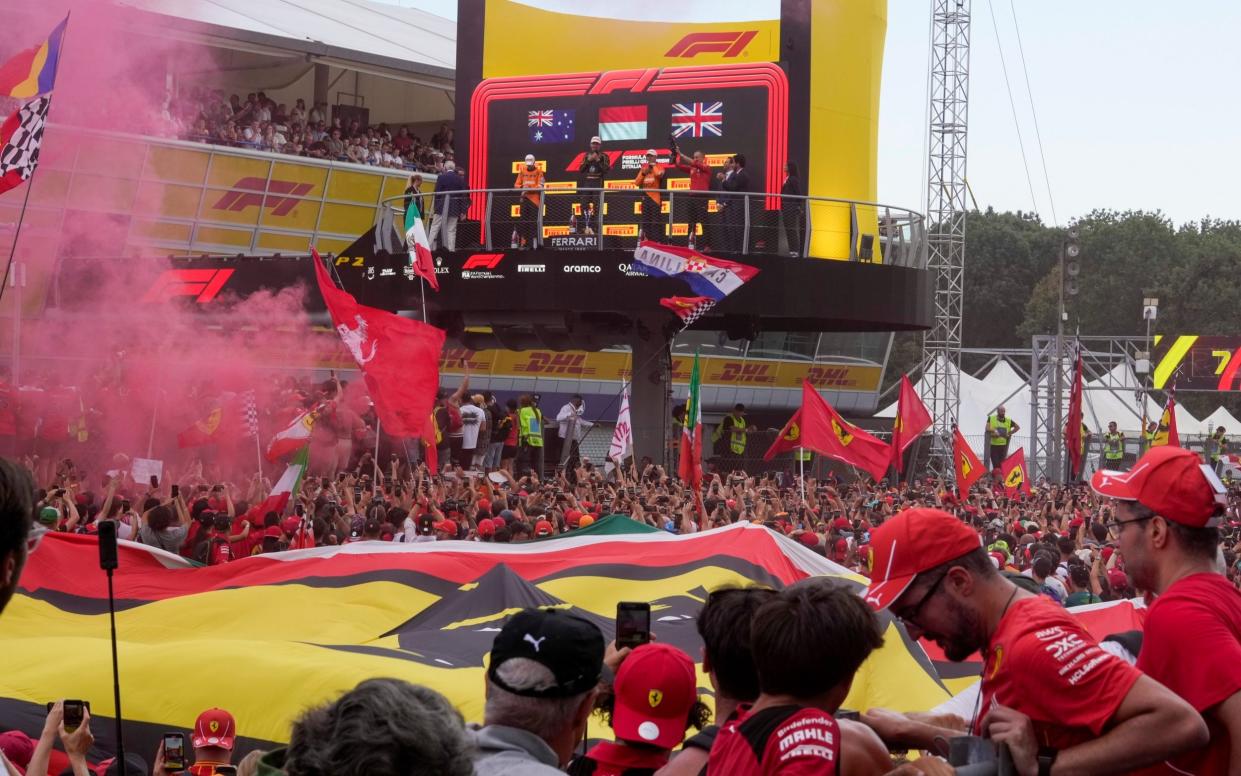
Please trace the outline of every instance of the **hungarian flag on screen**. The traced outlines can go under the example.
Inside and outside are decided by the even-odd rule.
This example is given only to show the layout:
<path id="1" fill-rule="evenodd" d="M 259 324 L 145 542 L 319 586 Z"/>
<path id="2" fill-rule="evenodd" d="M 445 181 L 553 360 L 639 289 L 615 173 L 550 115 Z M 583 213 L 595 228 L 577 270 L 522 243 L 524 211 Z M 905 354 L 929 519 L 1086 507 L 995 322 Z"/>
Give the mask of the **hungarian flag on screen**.
<path id="1" fill-rule="evenodd" d="M 963 498 L 972 486 L 983 474 L 983 466 L 958 428 L 954 428 L 953 432 L 954 436 L 953 445 L 954 471 L 959 495 Z"/>
<path id="2" fill-rule="evenodd" d="M 899 392 L 897 413 L 894 423 L 891 447 L 892 462 L 898 473 L 903 472 L 903 457 L 906 450 L 931 424 L 931 416 L 915 390 L 907 375 L 902 375 Z"/>
<path id="3" fill-rule="evenodd" d="M 1001 477 L 1005 493 L 1010 498 L 1015 498 L 1019 493 L 1029 497 L 1031 491 L 1028 479 L 1028 472 L 1023 448 L 1018 448 L 1018 450 L 1006 458 L 1001 465 Z"/>
<path id="4" fill-rule="evenodd" d="M 598 134 L 603 142 L 626 140 L 639 140 L 647 138 L 647 106 L 643 105 L 604 107 L 599 109 L 599 129 Z"/>

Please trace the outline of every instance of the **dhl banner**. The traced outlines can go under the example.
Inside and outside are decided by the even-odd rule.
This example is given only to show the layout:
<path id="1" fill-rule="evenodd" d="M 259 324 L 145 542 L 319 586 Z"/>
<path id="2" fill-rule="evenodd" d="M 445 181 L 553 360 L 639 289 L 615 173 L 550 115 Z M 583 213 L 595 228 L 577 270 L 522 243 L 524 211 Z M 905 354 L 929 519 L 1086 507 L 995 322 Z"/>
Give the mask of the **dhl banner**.
<path id="1" fill-rule="evenodd" d="M 416 544 L 366 542 L 245 558 L 228 564 L 195 568 L 178 557 L 143 545 L 121 542 L 119 568 L 115 574 L 116 622 L 127 748 L 150 758 L 163 731 L 188 730 L 200 711 L 217 705 L 237 717 L 240 751 L 286 741 L 293 719 L 369 677 L 394 677 L 425 685 L 445 694 L 469 721 L 482 721 L 484 668 L 496 631 L 513 612 L 528 606 L 564 607 L 594 622 L 611 640 L 616 603 L 620 601 L 651 601 L 655 636 L 699 659 L 702 651 L 694 622 L 708 592 L 721 586 L 755 583 L 779 588 L 811 575 L 827 575 L 860 592 L 864 580 L 794 542 L 760 526 L 744 524 L 678 537 L 664 533 L 578 536 L 516 545 L 451 541 Z M 39 733 L 48 700 L 65 697 L 89 699 L 100 745 L 111 745 L 113 703 L 106 582 L 94 537 L 54 533 L 45 537 L 30 557 L 0 630 L 0 648 L 13 670 L 0 672 L 0 728 Z M 879 706 L 907 711 L 925 710 L 948 698 L 933 666 L 889 614 L 883 614 L 884 644 L 860 669 L 844 706 L 855 710 Z M 710 681 L 698 670 L 700 692 L 710 695 Z"/>
<path id="2" fill-rule="evenodd" d="M 477 351 L 461 348 L 446 348 L 441 359 L 441 373 L 458 374 L 466 372 L 475 375 L 621 381 L 630 379 L 631 357 L 628 352 L 612 351 L 587 352 L 581 351 L 517 351 L 497 350 Z M 764 359 L 736 359 L 717 357 L 701 357 L 700 362 L 702 384 L 736 387 L 799 388 L 805 379 L 821 390 L 872 392 L 878 390 L 882 369 L 879 365 L 792 362 Z M 675 355 L 672 359 L 672 380 L 687 385 L 692 358 Z"/>
<path id="3" fill-rule="evenodd" d="M 1156 389 L 1164 389 L 1174 382 L 1178 390 L 1241 391 L 1241 335 L 1157 335 L 1154 339 L 1154 346 L 1151 358 L 1153 369 L 1153 384 Z"/>

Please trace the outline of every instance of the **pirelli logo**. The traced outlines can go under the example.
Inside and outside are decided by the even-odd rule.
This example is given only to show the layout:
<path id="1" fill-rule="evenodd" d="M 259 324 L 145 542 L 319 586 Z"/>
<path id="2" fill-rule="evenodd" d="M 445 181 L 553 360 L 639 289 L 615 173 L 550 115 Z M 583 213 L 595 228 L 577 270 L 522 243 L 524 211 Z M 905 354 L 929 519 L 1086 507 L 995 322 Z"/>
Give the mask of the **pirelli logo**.
<path id="1" fill-rule="evenodd" d="M 740 55 L 757 34 L 756 29 L 736 32 L 709 32 L 692 33 L 681 38 L 665 53 L 664 57 L 681 58 L 691 58 L 703 53 L 719 53 L 727 59 Z"/>
<path id="2" fill-rule="evenodd" d="M 180 297 L 194 297 L 197 304 L 205 304 L 215 299 L 236 270 L 230 269 L 184 269 L 164 271 L 155 281 L 142 297 L 141 302 L 161 302 Z"/>

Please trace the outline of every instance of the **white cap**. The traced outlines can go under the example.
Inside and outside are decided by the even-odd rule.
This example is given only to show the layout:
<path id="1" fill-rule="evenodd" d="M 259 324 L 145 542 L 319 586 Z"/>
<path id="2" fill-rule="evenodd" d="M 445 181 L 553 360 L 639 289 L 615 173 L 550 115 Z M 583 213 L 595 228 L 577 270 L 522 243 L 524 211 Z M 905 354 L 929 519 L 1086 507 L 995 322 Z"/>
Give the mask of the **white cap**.
<path id="1" fill-rule="evenodd" d="M 658 156 L 657 151 L 654 149 L 649 149 L 645 152 L 647 156 Z"/>
<path id="2" fill-rule="evenodd" d="M 531 154 L 527 154 L 524 160 L 528 163 L 532 163 L 536 161 L 535 155 Z"/>
<path id="3" fill-rule="evenodd" d="M 601 139 L 600 137 L 596 135 L 591 138 L 590 143 L 601 143 Z"/>

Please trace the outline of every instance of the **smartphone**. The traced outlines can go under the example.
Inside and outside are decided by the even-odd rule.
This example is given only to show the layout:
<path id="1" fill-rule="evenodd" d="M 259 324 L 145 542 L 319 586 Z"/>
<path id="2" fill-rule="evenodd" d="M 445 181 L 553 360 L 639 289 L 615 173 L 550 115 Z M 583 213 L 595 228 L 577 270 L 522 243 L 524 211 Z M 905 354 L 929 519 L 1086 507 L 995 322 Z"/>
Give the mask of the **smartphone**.
<path id="1" fill-rule="evenodd" d="M 326 489 L 330 487 L 330 479 L 324 476 L 321 480 L 321 488 Z"/>
<path id="2" fill-rule="evenodd" d="M 173 771 L 185 770 L 187 766 L 185 755 L 185 737 L 183 733 L 177 732 L 165 732 L 163 736 L 163 752 L 165 769 Z"/>
<path id="3" fill-rule="evenodd" d="M 157 475 L 151 475 L 150 480 L 150 484 L 153 489 L 159 487 L 159 479 Z"/>
<path id="4" fill-rule="evenodd" d="M 179 486 L 175 483 L 171 485 L 170 490 L 171 497 L 174 499 L 179 497 Z"/>
<path id="5" fill-rule="evenodd" d="M 650 639 L 650 604 L 645 602 L 618 602 L 617 606 L 616 627 L 616 644 L 618 648 L 635 647 L 648 643 Z"/>
<path id="6" fill-rule="evenodd" d="M 85 708 L 89 712 L 89 702 L 78 700 L 65 700 L 63 704 L 63 722 L 66 733 L 70 733 L 78 729 L 82 723 L 84 718 L 83 711 Z"/>

